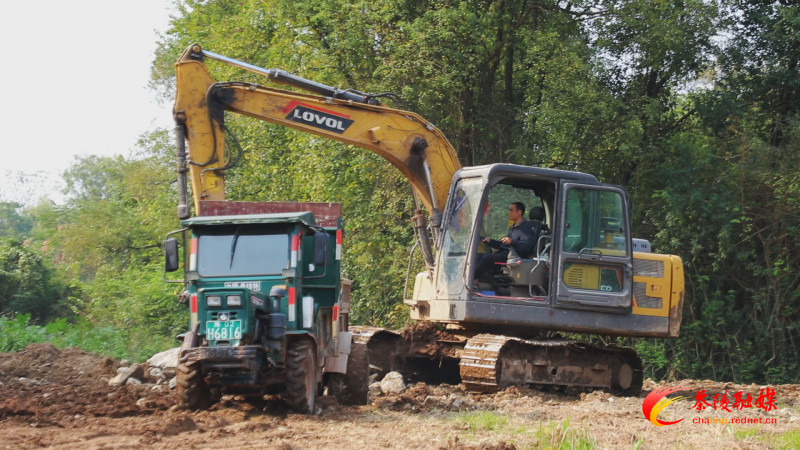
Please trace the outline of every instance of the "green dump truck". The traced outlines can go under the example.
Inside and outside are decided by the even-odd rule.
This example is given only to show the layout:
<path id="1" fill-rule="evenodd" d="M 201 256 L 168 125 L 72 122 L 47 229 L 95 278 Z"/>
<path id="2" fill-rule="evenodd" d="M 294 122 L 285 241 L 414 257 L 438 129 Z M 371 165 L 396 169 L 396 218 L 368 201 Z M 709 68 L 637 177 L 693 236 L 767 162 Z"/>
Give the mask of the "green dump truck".
<path id="1" fill-rule="evenodd" d="M 278 393 L 298 412 L 315 413 L 315 397 L 323 392 L 324 378 L 336 373 L 345 373 L 351 341 L 348 325 L 350 281 L 340 279 L 341 237 L 341 205 L 336 203 L 270 202 L 203 202 L 202 214 L 181 221 L 182 229 L 170 233 L 164 243 L 166 272 L 184 271 L 183 279 L 170 281 L 186 284 L 179 298 L 190 307 L 189 331 L 179 336 L 183 343 L 179 356 L 176 388 L 182 404 L 189 409 L 204 409 L 224 395 L 261 396 Z"/>

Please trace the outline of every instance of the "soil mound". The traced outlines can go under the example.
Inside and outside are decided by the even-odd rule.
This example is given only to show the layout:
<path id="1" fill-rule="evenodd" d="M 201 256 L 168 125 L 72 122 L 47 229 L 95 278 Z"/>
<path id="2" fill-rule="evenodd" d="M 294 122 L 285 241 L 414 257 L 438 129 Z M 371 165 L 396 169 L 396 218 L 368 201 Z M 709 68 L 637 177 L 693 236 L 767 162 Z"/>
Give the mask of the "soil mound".
<path id="1" fill-rule="evenodd" d="M 110 387 L 108 381 L 116 372 L 120 364 L 109 358 L 104 358 L 76 349 L 58 349 L 48 343 L 28 345 L 23 352 L 0 354 L 0 419 L 12 416 L 29 416 L 38 423 L 58 424 L 67 419 L 73 419 L 77 416 L 100 416 L 119 417 L 152 413 L 158 410 L 166 410 L 175 404 L 172 393 L 166 386 L 147 384 Z"/>
<path id="2" fill-rule="evenodd" d="M 455 348 L 447 345 L 447 343 L 454 343 L 460 341 L 459 337 L 448 332 L 437 329 L 436 324 L 429 322 L 417 322 L 408 326 L 403 330 L 400 333 L 406 345 L 405 352 L 407 356 L 416 356 L 425 355 L 433 357 L 455 357 L 456 353 Z"/>
<path id="3" fill-rule="evenodd" d="M 424 341 L 447 340 L 458 340 L 458 337 L 445 331 L 438 330 L 435 323 L 430 322 L 416 322 L 409 325 L 400 333 L 406 341 Z"/>

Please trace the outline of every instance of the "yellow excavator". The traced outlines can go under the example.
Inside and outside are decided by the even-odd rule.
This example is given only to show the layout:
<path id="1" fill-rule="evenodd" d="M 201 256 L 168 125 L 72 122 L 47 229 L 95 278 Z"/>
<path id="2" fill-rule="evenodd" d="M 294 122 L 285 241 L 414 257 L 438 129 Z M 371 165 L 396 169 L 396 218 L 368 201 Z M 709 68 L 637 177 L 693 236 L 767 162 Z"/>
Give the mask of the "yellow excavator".
<path id="1" fill-rule="evenodd" d="M 410 252 L 404 300 L 417 324 L 400 333 L 377 328 L 349 326 L 339 317 L 339 330 L 353 336 L 345 369 L 324 370 L 330 391 L 353 403 L 366 402 L 369 382 L 391 371 L 400 371 L 408 381 L 463 383 L 468 389 L 487 392 L 519 385 L 570 393 L 599 389 L 622 395 L 638 395 L 642 385 L 642 362 L 633 350 L 609 345 L 595 345 L 559 334 L 669 338 L 678 337 L 684 293 L 683 266 L 679 256 L 650 253 L 649 242 L 631 237 L 629 197 L 622 187 L 605 184 L 590 174 L 508 164 L 461 167 L 451 144 L 434 125 L 413 112 L 387 107 L 384 100 L 399 100 L 393 93 L 373 94 L 328 86 L 275 69 L 264 69 L 193 46 L 186 49 L 176 64 L 177 89 L 175 107 L 179 196 L 178 215 L 182 220 L 193 220 L 185 182 L 189 174 L 196 217 L 212 216 L 222 211 L 254 212 L 239 202 L 225 201 L 225 172 L 233 169 L 242 151 L 225 124 L 225 112 L 240 114 L 367 149 L 385 158 L 404 174 L 412 186 L 417 206 L 412 221 L 418 239 Z M 508 208 L 517 201 L 525 207 L 534 237 L 528 254 L 514 255 L 484 273 L 475 273 L 480 258 L 491 251 L 484 238 L 501 239 L 509 229 Z M 217 82 L 207 70 L 207 58 L 264 76 L 266 81 L 310 92 L 306 94 L 242 82 Z M 416 250 L 421 253 L 427 269 L 413 276 L 410 272 Z M 291 283 L 292 270 L 284 271 L 285 283 Z"/>

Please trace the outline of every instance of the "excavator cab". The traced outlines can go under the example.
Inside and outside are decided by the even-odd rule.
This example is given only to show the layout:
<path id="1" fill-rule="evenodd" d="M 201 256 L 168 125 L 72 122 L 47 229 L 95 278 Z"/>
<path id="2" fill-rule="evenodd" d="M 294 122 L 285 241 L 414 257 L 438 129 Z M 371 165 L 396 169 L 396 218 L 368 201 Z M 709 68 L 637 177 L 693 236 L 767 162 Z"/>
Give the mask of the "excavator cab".
<path id="1" fill-rule="evenodd" d="M 576 286 L 575 276 L 579 269 L 589 272 L 598 272 L 592 266 L 596 260 L 601 259 L 597 241 L 607 242 L 605 235 L 589 240 L 589 234 L 601 232 L 599 217 L 600 211 L 589 193 L 598 186 L 602 189 L 622 189 L 604 187 L 591 175 L 515 165 L 497 164 L 460 170 L 455 176 L 440 235 L 440 242 L 435 274 L 435 290 L 437 299 L 442 297 L 476 300 L 502 299 L 533 300 L 538 304 L 552 304 L 548 295 L 558 289 L 558 283 L 551 284 L 549 274 L 558 271 L 560 262 L 553 252 L 566 250 L 580 254 L 565 264 L 573 278 L 568 279 L 567 287 L 588 288 L 592 281 L 580 281 Z M 513 251 L 506 262 L 496 263 L 497 267 L 488 274 L 482 274 L 480 289 L 468 289 L 472 284 L 464 282 L 478 277 L 475 266 L 480 255 L 492 251 L 480 240 L 485 237 L 499 240 L 506 235 L 511 224 L 506 209 L 514 202 L 521 202 L 528 212 L 533 235 L 529 254 L 517 255 Z M 554 241 L 554 232 L 567 237 L 567 247 Z M 567 203 L 562 195 L 573 186 L 584 186 L 584 191 L 574 188 Z M 568 203 L 569 217 L 558 217 L 562 206 Z M 606 218 L 606 228 L 621 221 Z M 621 213 L 606 206 L 607 216 Z M 619 237 L 609 234 L 610 242 L 618 244 Z M 571 183 L 565 189 L 565 180 Z M 566 233 L 560 228 L 570 228 Z"/>
<path id="2" fill-rule="evenodd" d="M 478 295 L 494 295 L 518 297 L 525 297 L 537 295 L 545 295 L 546 289 L 544 281 L 546 273 L 546 264 L 540 263 L 546 260 L 550 248 L 539 248 L 538 244 L 542 236 L 547 236 L 549 232 L 548 221 L 548 211 L 552 211 L 552 195 L 549 203 L 546 199 L 548 192 L 554 192 L 554 184 L 545 182 L 517 184 L 501 181 L 489 188 L 489 193 L 480 227 L 480 236 L 498 240 L 505 236 L 513 223 L 508 217 L 508 209 L 512 203 L 521 203 L 523 207 L 523 220 L 527 221 L 533 233 L 528 244 L 528 251 L 504 249 L 493 251 L 502 254 L 508 252 L 506 260 L 496 263 L 489 273 L 475 277 L 483 279 L 479 283 L 481 287 Z M 477 255 L 492 253 L 493 249 L 479 240 Z"/>
<path id="3" fill-rule="evenodd" d="M 677 305 L 680 299 L 666 294 L 666 285 L 672 287 L 673 271 L 680 268 L 668 255 L 636 254 L 638 268 L 658 265 L 658 280 L 634 279 L 637 275 L 647 276 L 655 272 L 635 271 L 627 192 L 621 187 L 600 183 L 594 176 L 581 173 L 506 164 L 462 168 L 454 175 L 438 238 L 434 271 L 417 274 L 413 297 L 405 302 L 412 308 L 411 318 L 448 323 L 461 328 L 486 329 L 524 329 L 527 334 L 549 330 L 598 333 L 617 335 L 666 337 L 671 334 L 667 304 Z M 519 259 L 518 264 L 500 263 L 494 273 L 482 279 L 478 289 L 473 288 L 478 255 L 488 250 L 480 237 L 502 238 L 508 231 L 507 207 L 516 200 L 525 204 L 527 210 L 539 208 L 541 226 L 536 238 L 535 253 Z M 657 312 L 641 307 L 654 295 L 661 296 Z M 676 284 L 669 294 L 679 294 L 683 287 Z M 654 282 L 649 291 L 640 289 L 649 282 Z M 638 304 L 633 301 L 637 292 Z"/>

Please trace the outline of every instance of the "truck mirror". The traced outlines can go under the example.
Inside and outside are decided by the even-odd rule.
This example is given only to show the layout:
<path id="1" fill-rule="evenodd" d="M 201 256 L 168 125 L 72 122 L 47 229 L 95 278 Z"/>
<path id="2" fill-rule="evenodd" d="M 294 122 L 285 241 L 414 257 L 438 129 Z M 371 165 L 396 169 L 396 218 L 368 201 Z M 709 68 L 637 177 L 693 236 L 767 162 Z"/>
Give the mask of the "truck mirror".
<path id="1" fill-rule="evenodd" d="M 313 264 L 317 266 L 324 266 L 327 261 L 327 255 L 329 239 L 329 235 L 327 233 L 317 232 L 314 236 L 314 251 Z"/>
<path id="2" fill-rule="evenodd" d="M 173 272 L 179 269 L 179 265 L 178 246 L 177 239 L 173 238 L 165 239 L 164 244 L 165 270 L 167 272 Z"/>

